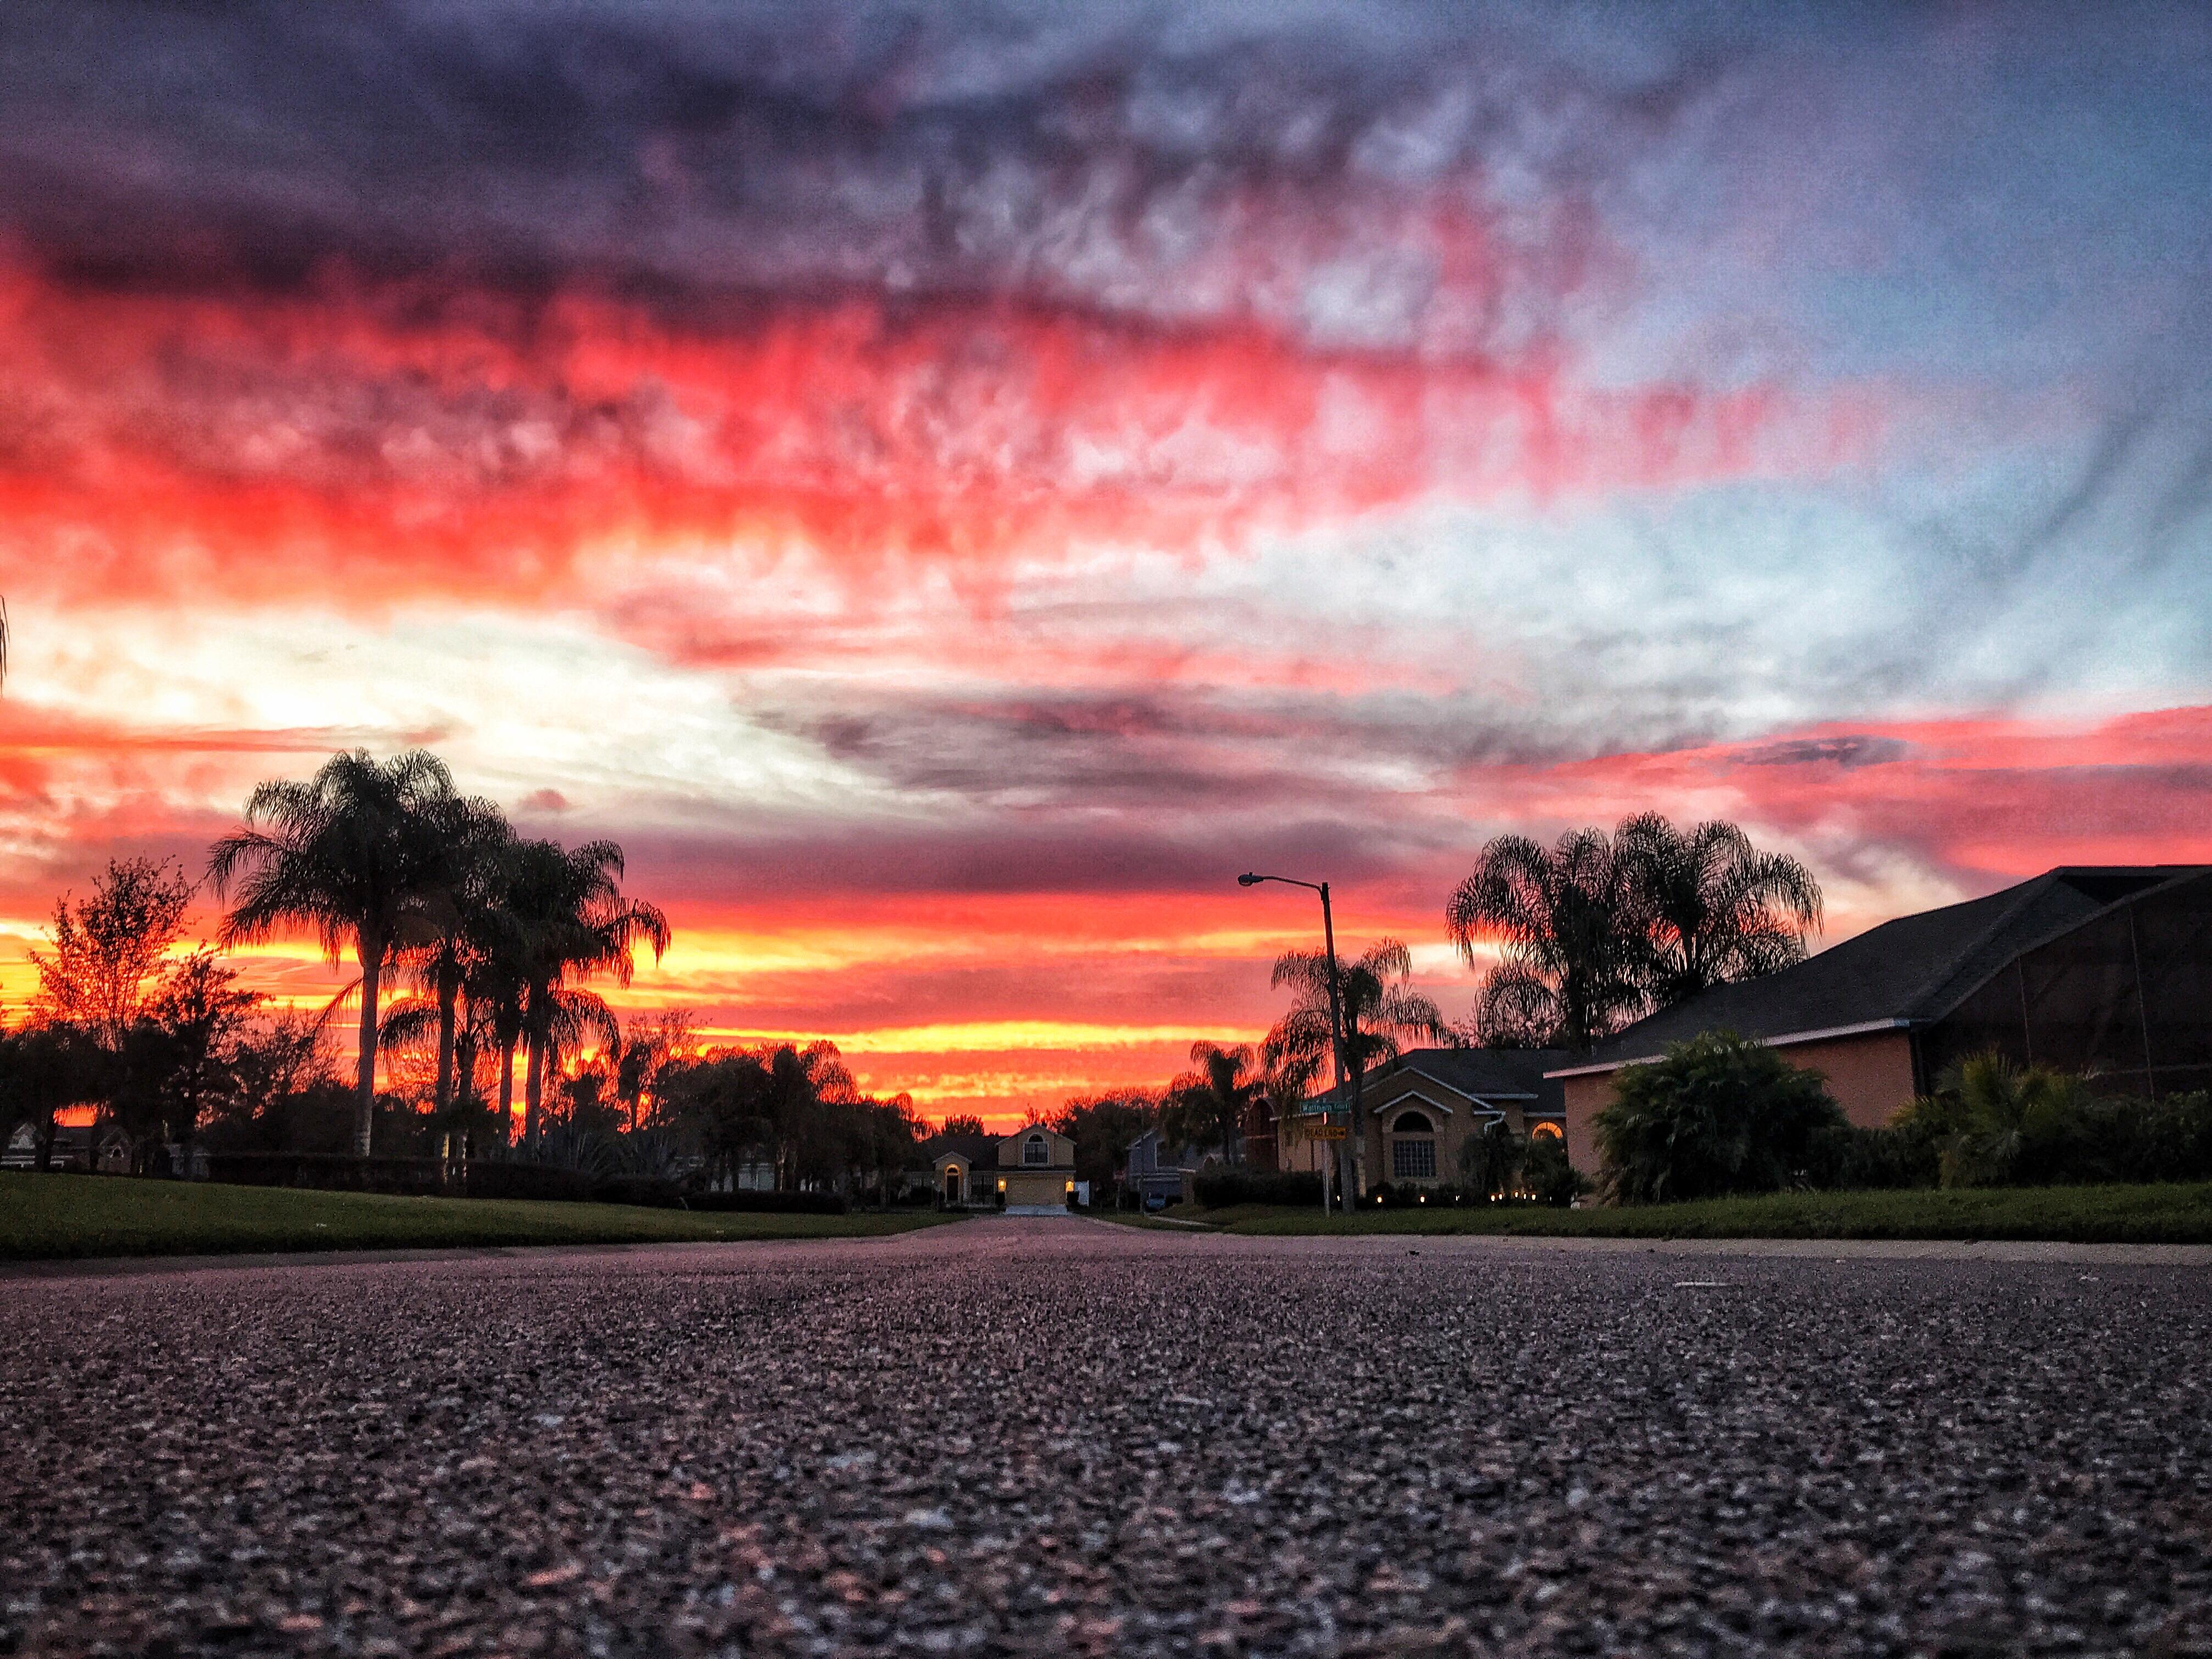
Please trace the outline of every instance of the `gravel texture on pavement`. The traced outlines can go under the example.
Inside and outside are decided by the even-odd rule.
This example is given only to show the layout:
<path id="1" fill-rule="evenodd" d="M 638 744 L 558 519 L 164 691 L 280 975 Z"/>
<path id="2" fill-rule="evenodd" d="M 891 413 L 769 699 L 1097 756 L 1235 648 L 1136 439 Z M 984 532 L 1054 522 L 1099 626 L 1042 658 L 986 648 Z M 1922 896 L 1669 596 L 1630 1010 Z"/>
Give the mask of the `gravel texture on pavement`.
<path id="1" fill-rule="evenodd" d="M 1085 1222 L 988 1220 L 889 1239 L 6 1279 L 0 1295 L 0 1654 L 679 1654 L 2212 1653 L 2212 1276 L 2198 1267 L 1553 1249 L 1539 1242 L 1189 1237 Z"/>

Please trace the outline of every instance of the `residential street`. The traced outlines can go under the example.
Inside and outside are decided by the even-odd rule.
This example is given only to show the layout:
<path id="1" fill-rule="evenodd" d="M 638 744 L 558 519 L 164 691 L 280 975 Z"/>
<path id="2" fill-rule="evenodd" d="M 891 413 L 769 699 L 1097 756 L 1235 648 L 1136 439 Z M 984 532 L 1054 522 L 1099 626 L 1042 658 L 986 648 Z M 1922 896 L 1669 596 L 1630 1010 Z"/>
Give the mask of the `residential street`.
<path id="1" fill-rule="evenodd" d="M 2212 1275 L 2199 1261 L 1974 1260 L 1972 1250 L 1568 1249 L 1532 1241 L 1194 1237 L 1081 1220 L 989 1220 L 882 1239 L 0 1279 L 0 1654 L 1407 1653 L 2212 1653 Z"/>

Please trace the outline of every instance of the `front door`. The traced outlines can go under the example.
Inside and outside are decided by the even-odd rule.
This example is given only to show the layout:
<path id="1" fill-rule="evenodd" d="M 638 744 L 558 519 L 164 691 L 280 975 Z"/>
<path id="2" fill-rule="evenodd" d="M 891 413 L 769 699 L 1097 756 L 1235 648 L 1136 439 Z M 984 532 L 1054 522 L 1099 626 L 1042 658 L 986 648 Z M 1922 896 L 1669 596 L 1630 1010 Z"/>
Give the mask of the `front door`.
<path id="1" fill-rule="evenodd" d="M 962 1174 L 957 1166 L 946 1168 L 945 1177 L 945 1200 L 949 1205 L 959 1205 L 962 1201 Z"/>

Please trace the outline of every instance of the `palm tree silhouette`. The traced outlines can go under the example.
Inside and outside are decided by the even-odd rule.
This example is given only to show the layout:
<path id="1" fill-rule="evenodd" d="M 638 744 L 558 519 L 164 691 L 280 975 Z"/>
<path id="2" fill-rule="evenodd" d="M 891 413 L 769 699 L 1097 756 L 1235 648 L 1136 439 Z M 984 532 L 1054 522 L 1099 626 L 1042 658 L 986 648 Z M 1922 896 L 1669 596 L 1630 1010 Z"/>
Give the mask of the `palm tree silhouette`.
<path id="1" fill-rule="evenodd" d="M 1443 1043 L 1452 1040 L 1449 1030 L 1436 1004 L 1410 986 L 1411 955 L 1404 943 L 1385 938 L 1339 972 L 1350 1121 L 1344 1159 L 1351 1166 L 1346 1188 L 1356 1197 L 1365 1194 L 1365 1161 L 1363 1079 L 1367 1069 L 1398 1057 L 1407 1039 Z M 1317 1065 L 1330 1054 L 1332 1015 L 1327 956 L 1320 951 L 1290 951 L 1277 959 L 1273 985 L 1294 988 L 1294 1005 L 1270 1032 L 1263 1048 L 1271 1068 L 1295 1060 Z"/>
<path id="2" fill-rule="evenodd" d="M 224 919 L 219 937 L 225 947 L 266 939 L 288 927 L 312 926 L 333 966 L 349 943 L 360 969 L 361 1024 L 356 1077 L 356 1151 L 365 1158 L 372 1150 L 381 975 L 400 950 L 430 936 L 433 898 L 446 880 L 452 851 L 441 830 L 453 798 L 451 777 L 442 763 L 423 750 L 409 751 L 380 764 L 365 750 L 336 755 L 308 781 L 274 781 L 258 785 L 246 804 L 244 828 L 216 842 L 210 854 L 209 878 L 219 897 L 236 884 L 240 899 Z"/>
<path id="3" fill-rule="evenodd" d="M 1759 851 L 1738 826 L 1721 821 L 1701 823 L 1685 834 L 1656 813 L 1623 819 L 1611 836 L 1595 829 L 1569 832 L 1549 848 L 1517 835 L 1491 841 L 1446 906 L 1447 931 L 1471 965 L 1477 944 L 1488 937 L 1504 944 L 1504 959 L 1486 975 L 1477 1018 L 1477 1036 L 1490 1046 L 1589 1048 L 1651 1006 L 1666 1007 L 1715 985 L 1757 976 L 1802 958 L 1805 930 L 1819 924 L 1822 902 L 1818 883 L 1797 860 Z"/>
<path id="4" fill-rule="evenodd" d="M 1255 1054 L 1249 1044 L 1224 1048 L 1208 1041 L 1195 1042 L 1188 1053 L 1193 1069 L 1176 1077 L 1170 1085 L 1161 1118 L 1167 1139 L 1179 1145 L 1218 1146 L 1224 1164 L 1231 1162 L 1234 1139 L 1242 1129 L 1246 1109 L 1264 1092 L 1265 1082 L 1255 1075 Z"/>
<path id="5" fill-rule="evenodd" d="M 604 971 L 627 987 L 634 971 L 634 945 L 640 939 L 650 945 L 658 961 L 672 937 L 666 918 L 655 906 L 623 897 L 619 890 L 624 860 L 618 844 L 599 840 L 570 850 L 543 840 L 520 843 L 514 852 L 504 905 L 522 1038 L 527 1051 L 525 1139 L 536 1142 L 547 1067 L 595 1035 L 618 1050 L 620 1029 L 602 999 L 568 982 Z"/>
<path id="6" fill-rule="evenodd" d="M 1632 866 L 1602 830 L 1589 830 L 1564 834 L 1551 849 L 1520 835 L 1498 837 L 1488 843 L 1446 906 L 1447 933 L 1471 966 L 1478 942 L 1488 936 L 1502 940 L 1504 957 L 1484 978 L 1477 1020 L 1478 1037 L 1489 1047 L 1589 1048 L 1644 1000 L 1644 946 L 1638 938 L 1638 896 Z"/>
<path id="7" fill-rule="evenodd" d="M 1806 866 L 1792 857 L 1757 850 L 1740 826 L 1723 821 L 1704 822 L 1684 834 L 1657 813 L 1644 813 L 1621 822 L 1613 841 L 1638 895 L 1650 955 L 1644 968 L 1644 982 L 1657 1006 L 1667 1007 L 1718 984 L 1759 976 L 1802 959 L 1806 932 L 1820 924 L 1823 902 L 1820 885 Z"/>
<path id="8" fill-rule="evenodd" d="M 514 834 L 502 813 L 489 802 L 456 798 L 434 806 L 449 853 L 441 883 L 430 896 L 426 913 L 435 931 L 429 939 L 405 952 L 418 988 L 434 1007 L 438 1048 L 434 1108 L 442 1121 L 452 1106 L 458 1044 L 460 1040 L 460 1006 L 471 969 L 491 945 L 491 914 L 501 902 Z"/>

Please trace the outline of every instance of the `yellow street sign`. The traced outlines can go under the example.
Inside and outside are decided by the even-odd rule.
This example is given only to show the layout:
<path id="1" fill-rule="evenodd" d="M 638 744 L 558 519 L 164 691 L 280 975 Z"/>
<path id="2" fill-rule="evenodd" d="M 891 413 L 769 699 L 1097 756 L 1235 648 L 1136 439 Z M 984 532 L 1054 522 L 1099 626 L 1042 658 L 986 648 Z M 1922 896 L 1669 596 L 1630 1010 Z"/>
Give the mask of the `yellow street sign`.
<path id="1" fill-rule="evenodd" d="M 1348 1139 L 1348 1128 L 1342 1125 L 1322 1125 L 1309 1130 L 1308 1133 L 1312 1139 L 1327 1141 L 1336 1141 Z"/>

